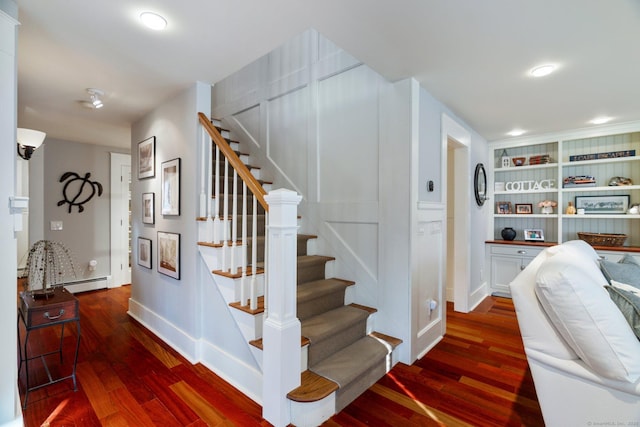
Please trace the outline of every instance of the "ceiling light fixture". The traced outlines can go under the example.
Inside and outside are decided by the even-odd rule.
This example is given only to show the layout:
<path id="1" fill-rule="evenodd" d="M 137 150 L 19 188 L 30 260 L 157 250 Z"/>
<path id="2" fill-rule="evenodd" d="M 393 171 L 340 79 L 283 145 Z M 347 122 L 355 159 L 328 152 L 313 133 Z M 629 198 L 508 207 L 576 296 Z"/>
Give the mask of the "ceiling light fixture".
<path id="1" fill-rule="evenodd" d="M 89 94 L 91 99 L 90 104 L 91 108 L 93 108 L 98 109 L 103 107 L 104 105 L 100 97 L 104 96 L 104 92 L 101 90 L 93 88 L 90 88 L 86 89 Z"/>
<path id="2" fill-rule="evenodd" d="M 22 158 L 26 160 L 30 159 L 33 153 L 43 142 L 46 136 L 46 133 L 35 130 L 23 128 L 17 128 L 17 154 Z"/>
<path id="3" fill-rule="evenodd" d="M 509 132 L 508 131 L 508 135 L 516 137 L 516 136 L 520 136 L 527 132 L 526 131 L 521 129 L 515 129 Z"/>
<path id="4" fill-rule="evenodd" d="M 557 66 L 552 64 L 544 64 L 546 65 L 541 65 L 533 68 L 529 72 L 531 76 L 536 77 L 541 77 L 549 75 L 557 69 Z"/>
<path id="5" fill-rule="evenodd" d="M 612 118 L 611 117 L 601 116 L 603 117 L 598 117 L 591 120 L 590 119 L 590 123 L 595 124 L 597 125 L 606 123 L 612 120 Z"/>
<path id="6" fill-rule="evenodd" d="M 149 28 L 157 31 L 166 29 L 167 23 L 166 19 L 160 15 L 153 12 L 146 11 L 140 14 L 140 20 L 145 26 Z"/>

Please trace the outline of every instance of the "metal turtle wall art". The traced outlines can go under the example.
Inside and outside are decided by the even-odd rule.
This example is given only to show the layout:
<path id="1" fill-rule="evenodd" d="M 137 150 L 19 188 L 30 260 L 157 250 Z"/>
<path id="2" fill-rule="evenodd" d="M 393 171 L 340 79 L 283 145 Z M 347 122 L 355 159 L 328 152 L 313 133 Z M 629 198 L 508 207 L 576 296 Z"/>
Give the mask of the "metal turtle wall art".
<path id="1" fill-rule="evenodd" d="M 66 181 L 62 191 L 64 199 L 59 201 L 56 205 L 61 206 L 68 203 L 68 212 L 71 213 L 74 206 L 78 207 L 78 212 L 84 212 L 84 205 L 92 199 L 97 194 L 99 198 L 103 192 L 103 186 L 98 181 L 90 181 L 91 173 L 87 172 L 83 177 L 74 172 L 65 172 L 58 181 L 62 183 L 62 182 Z"/>

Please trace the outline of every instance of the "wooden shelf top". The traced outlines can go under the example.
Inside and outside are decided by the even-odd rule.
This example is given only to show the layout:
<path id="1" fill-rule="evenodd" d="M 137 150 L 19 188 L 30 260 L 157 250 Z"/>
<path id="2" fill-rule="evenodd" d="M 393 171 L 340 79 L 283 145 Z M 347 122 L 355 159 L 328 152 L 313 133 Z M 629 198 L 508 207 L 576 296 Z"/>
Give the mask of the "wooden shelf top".
<path id="1" fill-rule="evenodd" d="M 554 246 L 558 244 L 557 242 L 534 242 L 519 240 L 508 241 L 506 240 L 486 240 L 485 243 L 488 244 L 496 244 L 513 245 L 526 246 L 549 247 Z M 598 251 L 630 252 L 635 253 L 640 253 L 640 247 L 634 246 L 620 246 L 616 247 L 608 246 L 593 246 L 594 249 Z"/>

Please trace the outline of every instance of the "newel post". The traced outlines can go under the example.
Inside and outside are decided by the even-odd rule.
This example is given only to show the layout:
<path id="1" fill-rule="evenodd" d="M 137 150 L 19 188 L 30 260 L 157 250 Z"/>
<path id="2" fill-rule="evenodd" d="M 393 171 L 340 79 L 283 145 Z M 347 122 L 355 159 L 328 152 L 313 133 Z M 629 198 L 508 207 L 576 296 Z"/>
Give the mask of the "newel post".
<path id="1" fill-rule="evenodd" d="M 301 329 L 296 310 L 296 283 L 297 207 L 302 197 L 289 190 L 279 189 L 270 192 L 265 198 L 269 206 L 268 234 L 267 279 L 268 288 L 265 292 L 266 317 L 263 327 L 263 417 L 276 427 L 285 426 L 290 423 L 290 406 L 286 394 L 300 385 L 301 355 L 300 343 Z"/>

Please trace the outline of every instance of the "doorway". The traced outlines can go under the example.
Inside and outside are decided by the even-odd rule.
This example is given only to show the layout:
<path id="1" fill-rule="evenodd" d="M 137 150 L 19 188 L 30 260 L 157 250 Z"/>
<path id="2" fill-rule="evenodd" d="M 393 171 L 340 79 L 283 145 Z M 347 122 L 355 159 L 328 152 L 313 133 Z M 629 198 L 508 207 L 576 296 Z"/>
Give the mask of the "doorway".
<path id="1" fill-rule="evenodd" d="M 131 283 L 131 268 L 132 258 L 131 235 L 131 155 L 111 152 L 111 269 L 111 280 L 108 287 L 116 287 Z"/>
<path id="2" fill-rule="evenodd" d="M 446 295 L 448 301 L 453 301 L 455 311 L 464 312 L 469 312 L 470 286 L 470 208 L 470 146 L 470 133 L 447 115 L 443 115 L 442 122 L 442 141 L 443 165 L 446 165 L 443 182 L 447 182 L 445 198 L 446 202 L 447 231 L 446 282 Z"/>

